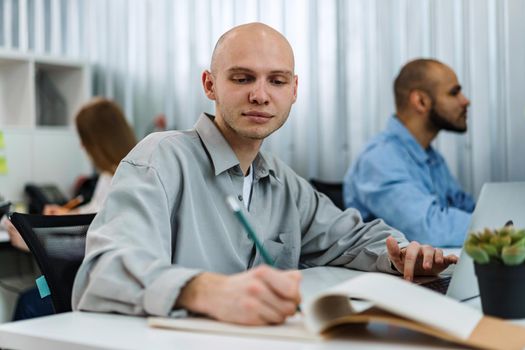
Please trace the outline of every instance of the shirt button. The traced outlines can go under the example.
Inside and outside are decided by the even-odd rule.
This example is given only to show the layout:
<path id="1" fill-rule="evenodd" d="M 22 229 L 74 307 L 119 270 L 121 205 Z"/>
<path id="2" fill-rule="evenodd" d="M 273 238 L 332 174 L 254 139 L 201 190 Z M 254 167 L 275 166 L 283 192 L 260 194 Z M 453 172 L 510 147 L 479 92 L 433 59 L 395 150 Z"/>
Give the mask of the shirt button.
<path id="1" fill-rule="evenodd" d="M 243 196 L 242 195 L 238 195 L 238 197 L 239 201 L 243 201 Z"/>

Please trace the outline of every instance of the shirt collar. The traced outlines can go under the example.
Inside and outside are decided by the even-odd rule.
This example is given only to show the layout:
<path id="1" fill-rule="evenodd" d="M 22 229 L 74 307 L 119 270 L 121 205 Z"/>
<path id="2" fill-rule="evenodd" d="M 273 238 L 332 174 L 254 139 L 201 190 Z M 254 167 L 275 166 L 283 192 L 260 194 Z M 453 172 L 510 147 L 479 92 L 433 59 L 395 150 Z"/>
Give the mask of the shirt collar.
<path id="1" fill-rule="evenodd" d="M 434 158 L 435 152 L 432 146 L 431 146 L 426 150 L 420 145 L 416 139 L 410 132 L 401 122 L 395 114 L 388 120 L 387 129 L 386 127 L 387 132 L 396 136 L 404 143 L 407 149 L 412 156 L 420 163 L 425 163 Z"/>
<path id="2" fill-rule="evenodd" d="M 270 175 L 275 179 L 276 179 L 278 183 L 282 184 L 281 180 L 277 177 L 274 165 L 268 161 L 266 156 L 263 153 L 259 152 L 256 157 L 253 163 L 254 175 L 254 180 L 258 180 L 262 178 L 266 177 Z"/>
<path id="3" fill-rule="evenodd" d="M 214 116 L 206 113 L 202 113 L 196 123 L 194 128 L 202 141 L 207 152 L 210 156 L 216 176 L 236 166 L 239 166 L 239 162 L 234 152 L 226 140 L 213 121 Z M 260 151 L 253 162 L 254 180 L 256 180 L 271 175 L 279 181 L 275 174 L 275 168 L 266 158 Z"/>

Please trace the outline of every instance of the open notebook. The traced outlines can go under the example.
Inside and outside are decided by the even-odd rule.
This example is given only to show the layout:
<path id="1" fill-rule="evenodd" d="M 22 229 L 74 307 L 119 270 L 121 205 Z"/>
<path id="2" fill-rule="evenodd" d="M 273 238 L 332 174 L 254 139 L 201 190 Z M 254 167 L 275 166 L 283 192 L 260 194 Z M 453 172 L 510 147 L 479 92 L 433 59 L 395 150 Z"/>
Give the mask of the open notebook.
<path id="1" fill-rule="evenodd" d="M 176 319 L 152 317 L 147 320 L 150 326 L 168 328 L 189 331 L 283 338 L 311 340 L 323 340 L 331 328 L 342 324 L 376 322 L 390 324 L 420 332 L 446 340 L 482 349 L 508 350 L 513 349 L 523 349 L 525 345 L 525 328 L 499 319 L 484 316 L 480 311 L 439 294 L 392 276 L 376 273 L 369 273 L 349 280 L 320 293 L 303 304 L 303 314 L 297 314 L 282 325 L 259 327 L 234 325 L 203 318 L 186 318 Z"/>

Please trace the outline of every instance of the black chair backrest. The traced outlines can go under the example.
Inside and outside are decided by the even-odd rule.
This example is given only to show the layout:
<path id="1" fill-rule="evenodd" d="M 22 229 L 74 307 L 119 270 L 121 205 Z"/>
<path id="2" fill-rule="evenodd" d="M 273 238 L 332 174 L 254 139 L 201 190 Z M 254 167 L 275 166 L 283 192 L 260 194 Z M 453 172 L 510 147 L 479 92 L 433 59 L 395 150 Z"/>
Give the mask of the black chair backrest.
<path id="1" fill-rule="evenodd" d="M 310 179 L 309 181 L 312 186 L 318 191 L 324 194 L 329 197 L 336 206 L 343 210 L 345 209 L 343 201 L 343 183 L 330 183 L 321 181 L 314 179 Z"/>
<path id="2" fill-rule="evenodd" d="M 52 302 L 56 313 L 71 311 L 71 295 L 74 279 L 85 254 L 85 243 L 87 230 L 95 215 L 96 214 L 79 215 L 47 216 L 11 213 L 10 220 L 17 229 L 33 254 L 38 265 L 47 282 L 51 295 Z"/>

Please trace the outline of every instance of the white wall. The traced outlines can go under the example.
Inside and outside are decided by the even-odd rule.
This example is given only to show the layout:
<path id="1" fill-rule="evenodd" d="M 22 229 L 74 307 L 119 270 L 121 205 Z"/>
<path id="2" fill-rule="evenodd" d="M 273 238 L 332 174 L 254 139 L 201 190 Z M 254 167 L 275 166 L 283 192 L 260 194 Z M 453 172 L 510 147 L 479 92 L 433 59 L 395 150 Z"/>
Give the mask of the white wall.
<path id="1" fill-rule="evenodd" d="M 0 176 L 0 194 L 14 202 L 21 201 L 24 197 L 24 185 L 30 182 L 38 184 L 56 184 L 67 197 L 71 195 L 76 177 L 82 174 L 87 175 L 91 174 L 92 170 L 90 163 L 81 147 L 78 137 L 73 130 L 48 128 L 36 130 L 24 128 L 3 128 L 6 147 L 4 152 L 8 165 L 8 174 Z"/>

